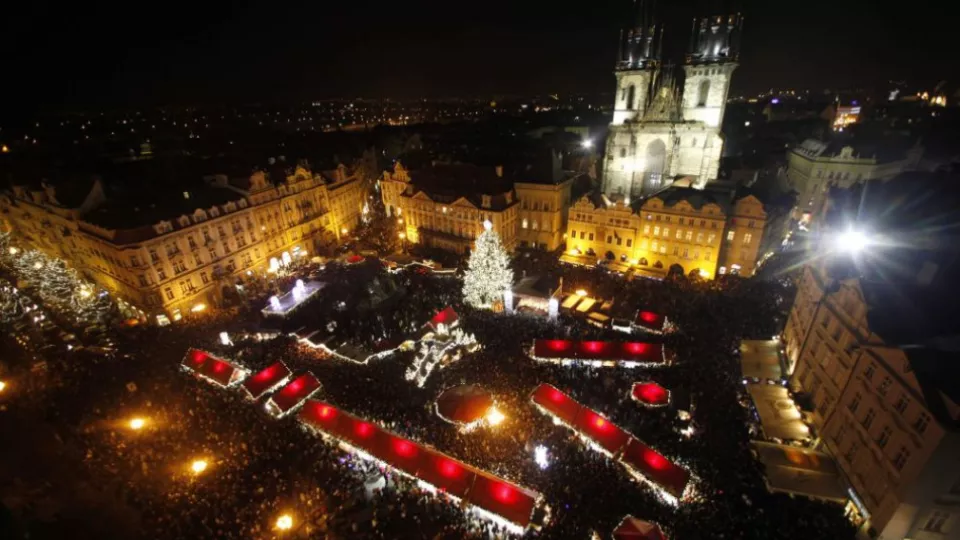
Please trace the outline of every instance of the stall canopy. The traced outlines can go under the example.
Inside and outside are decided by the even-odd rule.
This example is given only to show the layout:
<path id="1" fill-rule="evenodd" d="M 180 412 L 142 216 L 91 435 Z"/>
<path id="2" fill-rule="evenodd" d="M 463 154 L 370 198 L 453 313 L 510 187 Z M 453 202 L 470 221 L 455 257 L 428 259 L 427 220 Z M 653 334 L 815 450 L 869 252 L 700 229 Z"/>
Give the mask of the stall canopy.
<path id="1" fill-rule="evenodd" d="M 433 316 L 428 324 L 435 330 L 439 324 L 443 324 L 449 327 L 455 326 L 459 320 L 459 315 L 452 309 L 454 308 L 448 306 L 444 309 Z"/>
<path id="2" fill-rule="evenodd" d="M 760 462 L 765 466 L 767 487 L 772 491 L 778 491 L 841 503 L 846 503 L 847 495 L 842 487 L 838 469 L 833 458 L 827 454 L 808 449 L 759 441 L 752 442 L 752 444 Z"/>
<path id="3" fill-rule="evenodd" d="M 654 382 L 641 382 L 632 384 L 631 395 L 632 399 L 648 406 L 663 406 L 668 404 L 670 400 L 670 392 L 660 385 Z"/>
<path id="4" fill-rule="evenodd" d="M 197 349 L 189 349 L 186 354 L 181 364 L 183 368 L 224 387 L 237 383 L 245 377 L 247 372 L 239 366 L 228 361 L 217 357 L 205 351 Z"/>
<path id="5" fill-rule="evenodd" d="M 804 440 L 809 438 L 810 434 L 809 428 L 802 420 L 802 416 L 786 388 L 778 384 L 748 384 L 747 390 L 751 397 L 758 413 L 762 430 L 766 437 L 784 440 Z"/>
<path id="6" fill-rule="evenodd" d="M 252 399 L 259 399 L 262 395 L 282 382 L 290 376 L 291 372 L 283 363 L 278 361 L 250 377 L 244 381 L 243 386 Z"/>
<path id="7" fill-rule="evenodd" d="M 621 522 L 613 532 L 613 536 L 614 540 L 667 540 L 666 536 L 657 524 L 647 521 L 638 519 L 629 514 Z"/>
<path id="8" fill-rule="evenodd" d="M 551 385 L 545 383 L 538 386 L 531 395 L 531 401 L 543 412 L 561 420 L 565 424 L 618 460 L 624 466 L 677 499 L 681 498 L 690 479 L 690 472 L 672 462 L 598 413 L 580 404 L 568 395 Z"/>
<path id="9" fill-rule="evenodd" d="M 640 309 L 635 318 L 634 325 L 639 329 L 656 333 L 659 333 L 663 331 L 666 319 L 664 315 L 651 311 Z"/>
<path id="10" fill-rule="evenodd" d="M 647 364 L 666 364 L 666 357 L 663 345 L 658 343 L 627 341 L 578 341 L 558 339 L 535 339 L 533 347 L 533 355 L 536 359 L 556 361 L 565 360 L 622 362 L 633 362 Z"/>
<path id="11" fill-rule="evenodd" d="M 690 477 L 690 472 L 675 464 L 662 455 L 635 438 L 631 438 L 621 457 L 621 462 L 629 468 L 663 489 L 671 495 L 679 499 L 682 495 Z"/>
<path id="12" fill-rule="evenodd" d="M 321 385 L 318 379 L 312 373 L 308 372 L 293 380 L 282 388 L 269 399 L 267 403 L 267 410 L 276 416 L 283 416 L 298 406 L 305 400 L 315 393 L 320 389 Z"/>
<path id="13" fill-rule="evenodd" d="M 349 414 L 327 403 L 309 399 L 299 414 L 300 421 L 323 434 L 364 452 L 376 460 L 385 463 L 406 474 L 434 487 L 438 490 L 455 496 L 483 510 L 496 515 L 520 527 L 527 527 L 531 522 L 533 511 L 541 498 L 540 494 L 465 464 L 434 449 L 389 432 L 372 423 Z"/>
<path id="14" fill-rule="evenodd" d="M 469 424 L 483 419 L 494 403 L 491 394 L 478 385 L 462 385 L 447 389 L 437 398 L 436 407 L 438 415 L 449 422 L 457 424 Z"/>
<path id="15" fill-rule="evenodd" d="M 783 373 L 779 357 L 779 350 L 780 344 L 779 340 L 743 340 L 740 345 L 741 367 L 743 378 L 756 379 L 763 381 L 780 381 Z"/>

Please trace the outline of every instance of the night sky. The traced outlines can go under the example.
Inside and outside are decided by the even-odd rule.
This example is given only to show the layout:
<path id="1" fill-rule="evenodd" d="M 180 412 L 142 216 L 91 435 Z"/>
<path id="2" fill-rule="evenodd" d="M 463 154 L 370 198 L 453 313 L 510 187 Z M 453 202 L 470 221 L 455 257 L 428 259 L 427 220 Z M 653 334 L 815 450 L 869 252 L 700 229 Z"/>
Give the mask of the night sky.
<path id="1" fill-rule="evenodd" d="M 619 28 L 629 19 L 632 0 L 592 0 L 579 3 L 535 0 L 347 2 L 316 0 L 299 5 L 279 1 L 215 2 L 63 3 L 36 0 L 6 4 L 0 22 L 3 79 L 1 113 L 51 109 L 174 103 L 241 102 L 339 97 L 425 97 L 610 91 Z M 870 86 L 895 77 L 927 84 L 957 77 L 956 46 L 950 43 L 950 18 L 925 0 L 906 3 L 863 0 L 808 0 L 802 1 L 740 0 L 747 21 L 740 66 L 734 78 L 734 92 L 754 92 L 772 87 L 808 88 Z M 674 59 L 680 60 L 698 1 L 661 0 Z"/>

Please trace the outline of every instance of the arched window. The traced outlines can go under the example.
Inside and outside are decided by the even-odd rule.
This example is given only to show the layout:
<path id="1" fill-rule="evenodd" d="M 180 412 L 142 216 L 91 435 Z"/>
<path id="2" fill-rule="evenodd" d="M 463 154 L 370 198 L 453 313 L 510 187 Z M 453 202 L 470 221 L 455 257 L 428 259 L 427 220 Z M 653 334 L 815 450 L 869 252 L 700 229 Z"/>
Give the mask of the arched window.
<path id="1" fill-rule="evenodd" d="M 631 84 L 628 88 L 627 95 L 627 103 L 626 108 L 631 111 L 634 107 L 635 95 L 635 86 Z"/>
<path id="2" fill-rule="evenodd" d="M 661 139 L 657 139 L 648 144 L 646 151 L 645 168 L 646 179 L 649 187 L 654 188 L 661 186 L 662 176 L 665 167 L 666 149 L 665 143 Z"/>
<path id="3" fill-rule="evenodd" d="M 697 106 L 702 107 L 706 106 L 707 100 L 708 95 L 710 87 L 710 82 L 707 78 L 700 83 L 698 90 L 698 95 Z"/>

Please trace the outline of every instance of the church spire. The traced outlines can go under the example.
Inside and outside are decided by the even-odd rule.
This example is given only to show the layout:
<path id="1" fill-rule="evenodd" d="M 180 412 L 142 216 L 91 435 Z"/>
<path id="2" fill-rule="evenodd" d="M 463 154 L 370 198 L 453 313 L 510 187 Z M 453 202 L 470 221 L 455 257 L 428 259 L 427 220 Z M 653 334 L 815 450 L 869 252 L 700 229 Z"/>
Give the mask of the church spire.
<path id="1" fill-rule="evenodd" d="M 634 0 L 635 7 L 632 27 L 628 28 L 621 36 L 617 66 L 617 70 L 633 70 L 654 68 L 659 65 L 662 42 L 663 26 L 656 21 L 652 0 Z"/>

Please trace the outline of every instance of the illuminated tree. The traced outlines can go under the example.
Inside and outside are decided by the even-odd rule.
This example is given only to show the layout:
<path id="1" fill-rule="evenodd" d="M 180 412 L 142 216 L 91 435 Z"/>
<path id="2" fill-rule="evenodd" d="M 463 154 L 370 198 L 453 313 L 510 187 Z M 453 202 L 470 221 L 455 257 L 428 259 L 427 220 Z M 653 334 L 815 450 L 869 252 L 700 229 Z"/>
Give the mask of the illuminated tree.
<path id="1" fill-rule="evenodd" d="M 489 308 L 496 302 L 503 300 L 504 292 L 511 289 L 513 284 L 513 273 L 509 266 L 509 257 L 502 245 L 498 234 L 492 230 L 492 224 L 488 221 L 484 221 L 485 230 L 477 239 L 475 245 L 468 262 L 468 268 L 465 274 L 463 293 L 467 303 L 478 308 Z"/>

